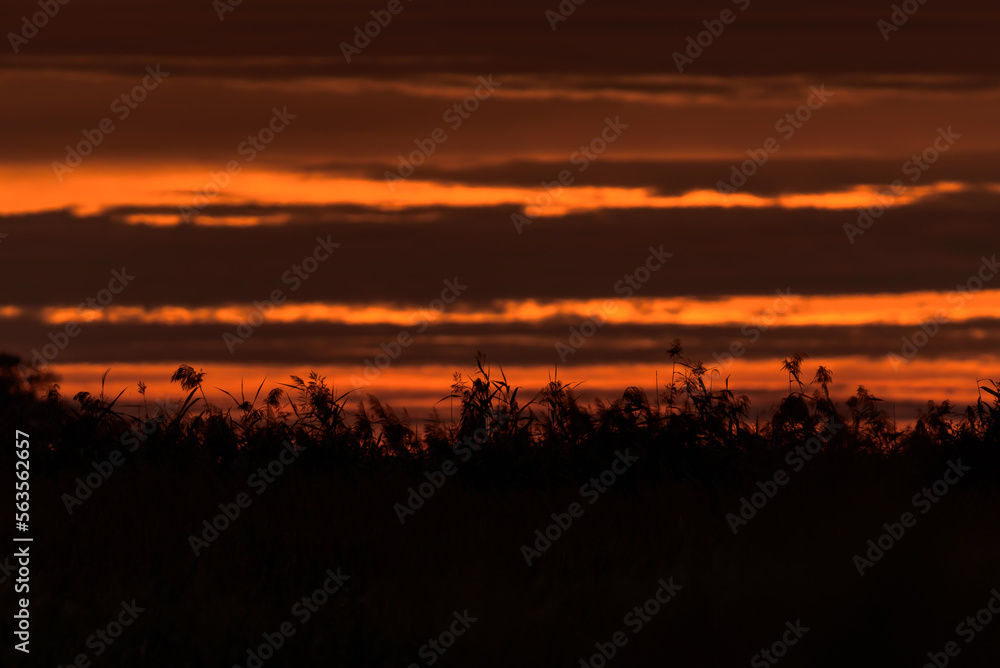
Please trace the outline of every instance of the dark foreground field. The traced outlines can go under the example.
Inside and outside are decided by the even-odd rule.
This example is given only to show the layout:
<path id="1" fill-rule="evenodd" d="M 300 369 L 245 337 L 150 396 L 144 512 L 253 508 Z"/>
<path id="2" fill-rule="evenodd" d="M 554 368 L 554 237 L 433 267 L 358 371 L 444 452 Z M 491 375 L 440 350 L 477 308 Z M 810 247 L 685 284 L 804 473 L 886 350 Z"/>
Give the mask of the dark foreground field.
<path id="1" fill-rule="evenodd" d="M 3 428 L 31 433 L 32 637 L 30 664 L 114 666 L 738 666 L 995 666 L 1000 647 L 1000 588 L 1000 409 L 993 400 L 956 415 L 932 404 L 915 426 L 899 434 L 864 390 L 839 405 L 827 398 L 828 375 L 821 368 L 813 386 L 799 384 L 800 360 L 792 358 L 788 369 L 793 390 L 767 423 L 749 424 L 741 398 L 700 387 L 701 366 L 684 366 L 650 406 L 645 394 L 630 388 L 615 404 L 583 408 L 564 384 L 551 384 L 528 407 L 494 369 L 456 389 L 462 418 L 415 430 L 372 399 L 351 412 L 316 377 L 260 396 L 235 397 L 232 409 L 205 410 L 198 373 L 180 368 L 178 404 L 124 409 L 105 396 L 78 396 L 74 407 L 19 380 L 9 358 L 3 367 Z M 6 563 L 0 593 L 6 621 L 16 599 Z M 4 446 L 4 466 L 13 471 L 13 448 Z"/>

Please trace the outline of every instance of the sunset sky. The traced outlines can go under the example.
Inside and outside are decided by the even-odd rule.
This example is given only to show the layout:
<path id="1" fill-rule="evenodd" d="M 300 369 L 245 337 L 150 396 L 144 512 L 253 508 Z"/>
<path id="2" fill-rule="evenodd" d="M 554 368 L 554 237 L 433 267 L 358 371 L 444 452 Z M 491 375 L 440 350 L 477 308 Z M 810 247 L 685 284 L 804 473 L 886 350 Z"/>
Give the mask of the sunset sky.
<path id="1" fill-rule="evenodd" d="M 29 360 L 76 321 L 80 331 L 49 361 L 67 393 L 98 389 L 102 372 L 110 367 L 109 389 L 135 402 L 137 380 L 162 393 L 179 362 L 206 370 L 206 387 L 268 386 L 316 368 L 345 392 L 383 350 L 407 339 L 388 368 L 367 378 L 363 390 L 422 416 L 449 391 L 453 371 L 472 371 L 477 349 L 528 391 L 540 388 L 558 363 L 560 380 L 579 381 L 586 397 L 615 398 L 629 384 L 652 389 L 670 375 L 667 348 L 679 337 L 688 357 L 704 362 L 763 411 L 787 385 L 780 361 L 794 352 L 808 353 L 808 376 L 822 363 L 834 371 L 834 393 L 844 399 L 862 383 L 907 416 L 926 399 L 975 401 L 978 378 L 1000 378 L 996 341 L 1000 326 L 997 213 L 1000 208 L 1000 78 L 995 51 L 1000 9 L 976 3 L 929 0 L 911 16 L 895 14 L 891 2 L 800 3 L 758 0 L 681 3 L 585 1 L 563 16 L 556 0 L 475 5 L 451 2 L 123 2 L 71 0 L 34 29 L 37 2 L 11 0 L 0 14 L 5 43 L 0 56 L 0 348 Z M 239 344 L 228 339 L 275 290 L 283 297 Z M 123 271 L 133 277 L 99 310 L 78 310 Z M 606 322 L 572 352 L 572 332 L 597 314 Z M 387 23 L 359 39 L 375 11 Z"/>

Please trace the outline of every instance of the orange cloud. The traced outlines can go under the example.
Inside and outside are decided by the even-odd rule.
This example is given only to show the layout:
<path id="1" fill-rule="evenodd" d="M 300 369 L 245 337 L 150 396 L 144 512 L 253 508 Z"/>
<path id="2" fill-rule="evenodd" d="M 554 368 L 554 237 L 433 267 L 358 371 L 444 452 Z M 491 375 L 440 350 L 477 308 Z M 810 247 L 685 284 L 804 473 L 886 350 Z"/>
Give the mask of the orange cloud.
<path id="1" fill-rule="evenodd" d="M 960 294 L 954 291 L 925 291 L 891 294 L 795 295 L 789 287 L 770 295 L 728 296 L 712 299 L 687 298 L 573 299 L 544 302 L 533 300 L 499 300 L 487 307 L 465 308 L 459 303 L 442 313 L 383 304 L 363 305 L 314 302 L 276 305 L 266 315 L 267 322 L 286 323 L 328 322 L 353 325 L 382 324 L 408 326 L 419 320 L 458 324 L 506 323 L 539 323 L 552 319 L 583 319 L 598 314 L 611 324 L 727 325 L 755 324 L 796 326 L 817 325 L 917 325 L 944 313 L 952 323 L 994 317 L 1000 310 L 1000 289 L 988 289 Z M 89 310 L 81 314 L 75 306 L 45 307 L 41 312 L 45 322 L 55 325 L 76 321 L 122 324 L 173 325 L 206 324 L 236 325 L 245 322 L 255 307 L 244 304 L 222 304 L 209 307 L 164 306 L 156 307 L 111 305 L 99 311 Z M 22 310 L 12 306 L 0 307 L 0 317 L 13 318 L 22 315 Z"/>

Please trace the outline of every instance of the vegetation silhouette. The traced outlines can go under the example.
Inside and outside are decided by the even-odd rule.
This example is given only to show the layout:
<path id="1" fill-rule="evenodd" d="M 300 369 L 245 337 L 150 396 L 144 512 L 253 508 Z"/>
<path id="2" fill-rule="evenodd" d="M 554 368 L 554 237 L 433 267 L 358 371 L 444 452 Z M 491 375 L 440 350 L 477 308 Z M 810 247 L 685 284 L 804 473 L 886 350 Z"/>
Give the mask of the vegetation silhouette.
<path id="1" fill-rule="evenodd" d="M 750 402 L 703 364 L 685 358 L 680 341 L 673 341 L 669 382 L 652 394 L 631 386 L 616 400 L 583 405 L 573 384 L 554 378 L 529 400 L 480 354 L 472 378 L 456 373 L 447 400 L 457 400 L 458 416 L 444 420 L 436 411 L 420 424 L 373 397 L 337 392 L 319 373 L 229 396 L 229 406 L 208 405 L 205 374 L 184 364 L 171 376 L 182 392 L 174 403 L 146 403 L 127 407 L 104 388 L 65 401 L 51 373 L 21 377 L 17 356 L 0 356 L 0 410 L 4 423 L 31 433 L 33 513 L 40 575 L 31 603 L 47 613 L 40 661 L 65 662 L 85 648 L 84 641 L 126 599 L 150 610 L 101 658 L 105 665 L 247 665 L 247 651 L 289 619 L 289 606 L 319 585 L 327 568 L 342 568 L 352 579 L 278 650 L 269 665 L 423 665 L 416 652 L 462 609 L 481 619 L 445 654 L 443 665 L 577 665 L 622 626 L 622 615 L 654 594 L 658 579 L 672 577 L 685 588 L 614 659 L 616 665 L 659 665 L 665 660 L 703 665 L 742 664 L 772 641 L 786 620 L 800 618 L 811 630 L 787 665 L 919 665 L 994 586 L 1000 550 L 1000 385 L 983 380 L 978 402 L 959 412 L 947 401 L 928 404 L 912 425 L 900 429 L 864 386 L 841 405 L 831 397 L 832 372 L 820 366 L 810 381 L 798 353 L 783 361 L 790 388 L 766 419 L 750 419 Z M 861 578 L 851 559 L 911 506 L 910 499 L 958 459 L 972 469 Z M 601 473 L 625 450 L 639 459 L 529 566 L 520 549 L 582 494 L 579 487 Z M 241 492 L 253 502 L 196 556 L 188 539 Z M 725 519 L 781 469 L 791 478 L 736 532 Z M 117 450 L 126 460 L 76 505 L 66 503 L 82 481 Z M 450 462 L 456 470 L 401 521 L 397 506 Z M 257 495 L 247 482 L 290 447 L 299 455 Z M 986 635 L 962 654 L 966 665 L 988 665 L 1000 641 Z M 787 454 L 822 434 L 822 448 L 800 471 L 789 468 Z M 3 454 L 13 469 L 13 448 Z"/>
<path id="2" fill-rule="evenodd" d="M 667 351 L 672 362 L 670 382 L 658 389 L 653 403 L 641 387 L 626 387 L 620 399 L 583 406 L 573 393 L 578 384 L 553 379 L 529 401 L 517 400 L 521 389 L 510 385 L 502 369 L 494 372 L 480 352 L 472 379 L 456 372 L 448 399 L 459 399 L 460 419 L 445 422 L 435 409 L 419 428 L 404 410 L 402 416 L 370 394 L 350 410 L 351 391 L 339 394 L 315 371 L 305 380 L 294 375 L 262 395 L 264 380 L 248 400 L 241 386 L 239 399 L 224 388 L 216 388 L 232 400 L 230 407 L 211 406 L 204 391 L 205 374 L 183 363 L 171 377 L 187 394 L 178 401 L 163 403 L 151 413 L 142 381 L 138 385 L 143 405 L 124 407 L 117 405 L 125 389 L 112 399 L 104 390 L 106 372 L 99 395 L 81 391 L 72 398 L 78 407 L 64 400 L 52 373 L 24 375 L 17 370 L 22 361 L 14 355 L 0 355 L 0 391 L 7 418 L 33 419 L 54 448 L 46 454 L 58 463 L 103 455 L 116 446 L 123 433 L 156 426 L 144 451 L 169 448 L 171 457 L 226 466 L 239 457 L 254 459 L 274 457 L 286 441 L 298 442 L 324 460 L 358 468 L 388 458 L 397 465 L 435 461 L 454 456 L 453 446 L 483 427 L 490 433 L 481 450 L 525 465 L 550 453 L 585 466 L 591 456 L 617 446 L 718 450 L 736 457 L 766 450 L 779 450 L 820 433 L 824 424 L 844 424 L 850 428 L 834 437 L 828 450 L 885 457 L 934 447 L 955 448 L 992 444 L 1000 434 L 1000 384 L 986 379 L 976 404 L 958 413 L 950 401 L 929 401 L 912 426 L 899 430 L 883 408 L 882 401 L 860 385 L 842 410 L 830 396 L 833 373 L 821 365 L 808 385 L 802 381 L 805 355 L 796 353 L 783 361 L 781 369 L 788 373 L 789 390 L 764 424 L 749 422 L 750 400 L 730 389 L 728 377 L 722 390 L 711 387 L 714 370 L 684 358 L 679 340 Z"/>

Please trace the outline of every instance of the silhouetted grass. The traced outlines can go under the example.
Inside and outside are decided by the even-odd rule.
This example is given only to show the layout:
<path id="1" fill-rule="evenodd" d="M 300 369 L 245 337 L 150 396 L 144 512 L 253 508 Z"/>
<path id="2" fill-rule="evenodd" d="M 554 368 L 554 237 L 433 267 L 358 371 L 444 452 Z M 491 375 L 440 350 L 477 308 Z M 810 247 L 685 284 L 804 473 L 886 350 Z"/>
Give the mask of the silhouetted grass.
<path id="1" fill-rule="evenodd" d="M 982 607 L 997 581 L 1000 558 L 1000 496 L 997 485 L 1000 388 L 989 382 L 977 404 L 957 414 L 949 403 L 930 404 L 913 426 L 899 430 L 864 387 L 840 406 L 830 396 L 831 373 L 822 367 L 805 383 L 800 354 L 784 361 L 790 389 L 766 421 L 749 421 L 749 401 L 729 388 L 712 389 L 707 367 L 685 359 L 675 342 L 671 378 L 653 397 L 632 386 L 615 402 L 581 405 L 571 385 L 555 379 L 529 400 L 480 357 L 474 378 L 455 377 L 451 393 L 461 408 L 454 422 L 435 415 L 419 427 L 375 398 L 338 393 L 318 375 L 236 396 L 228 407 L 208 406 L 203 374 L 186 365 L 177 369 L 178 402 L 122 408 L 112 394 L 79 394 L 67 403 L 49 378 L 20 379 L 15 357 L 0 358 L 0 395 L 4 424 L 31 432 L 35 550 L 32 609 L 37 617 L 35 660 L 68 665 L 94 630 L 112 620 L 121 601 L 135 599 L 147 612 L 94 665 L 246 666 L 246 650 L 289 618 L 291 604 L 320 585 L 327 568 L 342 568 L 352 579 L 264 665 L 426 665 L 417 652 L 429 637 L 446 629 L 453 611 L 467 609 L 480 620 L 435 665 L 575 666 L 622 627 L 622 615 L 654 594 L 658 578 L 673 578 L 685 588 L 608 665 L 739 665 L 780 637 L 785 621 L 801 618 L 811 631 L 781 665 L 868 666 L 921 665 L 954 636 L 955 623 Z M 911 496 L 933 482 L 957 457 L 972 470 L 862 578 L 851 559 L 911 506 Z M 580 495 L 580 485 L 601 472 L 626 448 L 640 459 L 529 567 L 519 550 Z M 197 558 L 188 540 L 248 486 L 249 477 L 280 455 L 288 444 L 300 454 Z M 780 468 L 792 479 L 735 535 L 726 518 Z M 116 449 L 126 461 L 69 514 L 64 495 Z M 394 507 L 450 460 L 458 470 L 401 525 Z M 962 665 L 990 665 L 1000 637 L 993 628 L 963 650 Z M 813 461 L 792 473 L 786 453 L 822 433 L 827 438 Z"/>

